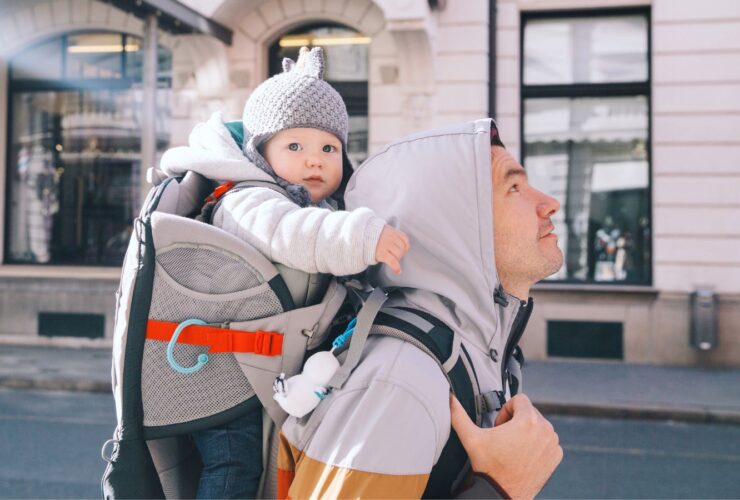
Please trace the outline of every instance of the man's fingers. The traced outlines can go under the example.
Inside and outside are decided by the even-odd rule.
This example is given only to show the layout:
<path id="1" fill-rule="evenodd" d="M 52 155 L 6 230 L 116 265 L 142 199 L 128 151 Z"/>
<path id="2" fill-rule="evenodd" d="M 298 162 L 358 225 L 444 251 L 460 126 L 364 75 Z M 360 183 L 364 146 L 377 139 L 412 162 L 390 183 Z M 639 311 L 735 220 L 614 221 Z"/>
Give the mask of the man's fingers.
<path id="1" fill-rule="evenodd" d="M 470 418 L 460 403 L 454 395 L 450 395 L 451 424 L 461 441 L 464 445 L 470 441 L 480 429 Z"/>

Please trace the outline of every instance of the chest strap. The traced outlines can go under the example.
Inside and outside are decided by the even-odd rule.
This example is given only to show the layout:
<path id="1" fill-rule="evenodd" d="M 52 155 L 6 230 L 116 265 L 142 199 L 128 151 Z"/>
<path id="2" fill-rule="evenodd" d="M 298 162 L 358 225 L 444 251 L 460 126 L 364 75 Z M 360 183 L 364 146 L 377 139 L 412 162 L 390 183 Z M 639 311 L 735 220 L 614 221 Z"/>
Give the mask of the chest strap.
<path id="1" fill-rule="evenodd" d="M 209 347 L 208 353 L 224 353 L 228 352 L 247 353 L 252 353 L 265 356 L 277 356 L 282 354 L 283 334 L 275 332 L 263 331 L 246 331 L 232 330 L 211 325 L 191 324 L 181 330 L 176 340 L 179 343 Z M 166 342 L 170 342 L 181 323 L 153 320 L 147 321 L 146 339 Z"/>

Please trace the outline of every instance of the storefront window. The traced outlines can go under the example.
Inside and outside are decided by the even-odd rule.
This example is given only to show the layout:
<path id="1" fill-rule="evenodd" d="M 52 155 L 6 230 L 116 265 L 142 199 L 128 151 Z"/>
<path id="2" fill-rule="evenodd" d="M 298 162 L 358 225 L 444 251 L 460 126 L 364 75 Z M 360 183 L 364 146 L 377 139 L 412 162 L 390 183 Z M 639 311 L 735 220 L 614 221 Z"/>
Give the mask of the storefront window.
<path id="1" fill-rule="evenodd" d="M 648 28 L 647 13 L 625 15 L 565 17 L 561 12 L 552 19 L 539 13 L 524 19 L 523 74 L 523 162 L 533 185 L 559 200 L 562 208 L 553 219 L 565 260 L 560 271 L 548 279 L 553 281 L 640 284 L 651 284 L 651 268 L 649 128 Z"/>
<path id="2" fill-rule="evenodd" d="M 141 115 L 143 96 L 141 72 L 132 74 L 128 69 L 143 49 L 142 40 L 136 37 L 118 34 L 81 33 L 66 35 L 23 52 L 10 61 L 9 123 L 11 127 L 8 155 L 6 241 L 5 261 L 11 263 L 100 265 L 121 265 L 135 215 L 141 202 Z M 169 127 L 169 74 L 171 63 L 168 52 L 160 50 L 160 71 L 156 128 L 158 149 L 166 149 Z M 45 65 L 47 60 L 38 57 L 49 57 L 51 61 L 60 61 L 60 73 L 33 71 Z"/>
<path id="3" fill-rule="evenodd" d="M 336 24 L 325 23 L 304 26 L 283 35 L 270 47 L 269 55 L 271 76 L 282 72 L 282 59 L 288 57 L 296 60 L 301 46 L 321 46 L 325 51 L 326 65 L 324 77 L 340 94 L 344 100 L 349 114 L 349 124 L 348 155 L 356 166 L 367 158 L 368 147 L 368 59 L 370 38 L 350 28 Z"/>

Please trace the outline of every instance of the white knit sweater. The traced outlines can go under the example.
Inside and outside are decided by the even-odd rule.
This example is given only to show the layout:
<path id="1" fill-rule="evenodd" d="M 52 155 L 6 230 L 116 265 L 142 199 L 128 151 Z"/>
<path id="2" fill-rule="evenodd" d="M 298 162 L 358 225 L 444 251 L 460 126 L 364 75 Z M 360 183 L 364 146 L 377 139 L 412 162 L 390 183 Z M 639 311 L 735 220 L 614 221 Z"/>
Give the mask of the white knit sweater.
<path id="1" fill-rule="evenodd" d="M 268 188 L 252 187 L 227 195 L 213 215 L 213 224 L 248 242 L 272 261 L 306 272 L 328 273 L 339 276 L 358 273 L 376 263 L 375 252 L 385 221 L 366 208 L 360 208 L 350 211 L 335 211 L 327 204 L 302 208 L 281 194 Z M 180 175 L 186 171 L 193 170 L 216 181 L 272 180 L 269 176 L 248 161 L 224 125 L 221 116 L 217 112 L 206 122 L 195 127 L 189 138 L 189 146 L 170 149 L 162 156 L 161 169 L 171 175 Z"/>

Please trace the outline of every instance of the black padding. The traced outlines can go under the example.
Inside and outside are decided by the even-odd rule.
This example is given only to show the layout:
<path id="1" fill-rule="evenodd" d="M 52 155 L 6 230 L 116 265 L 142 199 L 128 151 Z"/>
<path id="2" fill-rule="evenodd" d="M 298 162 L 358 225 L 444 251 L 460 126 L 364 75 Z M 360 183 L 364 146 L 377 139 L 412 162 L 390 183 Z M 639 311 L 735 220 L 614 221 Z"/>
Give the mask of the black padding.
<path id="1" fill-rule="evenodd" d="M 454 337 L 454 332 L 443 324 L 439 326 L 433 323 L 433 328 L 428 332 L 423 331 L 414 325 L 381 310 L 376 317 L 375 324 L 381 326 L 386 326 L 400 330 L 417 340 L 430 350 L 441 363 L 445 363 L 450 356 L 452 351 L 452 344 Z M 419 314 L 418 310 L 404 309 L 425 319 L 429 319 Z"/>
<path id="2" fill-rule="evenodd" d="M 468 456 L 455 431 L 451 429 L 450 435 L 439 459 L 432 469 L 426 488 L 423 494 L 423 498 L 450 498 L 454 496 L 453 487 L 457 479 L 467 466 Z M 473 384 L 463 363 L 460 358 L 448 374 L 451 380 L 453 392 L 465 409 L 471 420 L 476 421 L 476 408 Z"/>
<path id="3" fill-rule="evenodd" d="M 289 311 L 295 309 L 295 305 L 290 292 L 283 278 L 279 274 L 272 278 L 268 283 L 271 288 L 278 298 L 284 311 Z"/>
<path id="4" fill-rule="evenodd" d="M 442 322 L 430 314 L 410 308 L 401 308 L 406 311 L 417 315 L 431 323 L 433 327 L 429 332 L 425 332 L 413 325 L 381 310 L 375 321 L 375 325 L 391 327 L 404 332 L 424 345 L 436 357 L 440 364 L 444 364 L 452 355 L 454 332 Z M 423 498 L 453 498 L 453 487 L 461 475 L 468 468 L 468 456 L 456 433 L 453 429 L 438 461 L 432 469 Z M 473 421 L 477 420 L 476 400 L 475 396 L 478 382 L 471 379 L 462 358 L 459 356 L 453 367 L 447 374 L 451 383 L 451 389 Z M 459 351 L 467 356 L 463 345 Z"/>
<path id="5" fill-rule="evenodd" d="M 140 266 L 137 272 L 129 316 L 126 346 L 122 379 L 122 396 L 121 439 L 142 439 L 143 407 L 141 388 L 141 378 L 143 355 L 153 285 L 155 253 L 150 220 L 147 216 L 145 221 L 134 222 L 140 225 L 144 241 L 140 243 Z"/>
<path id="6" fill-rule="evenodd" d="M 145 441 L 141 439 L 130 439 L 120 441 L 114 449 L 110 461 L 103 475 L 101 486 L 104 500 L 123 499 L 161 499 L 165 497 L 157 472 Z"/>

